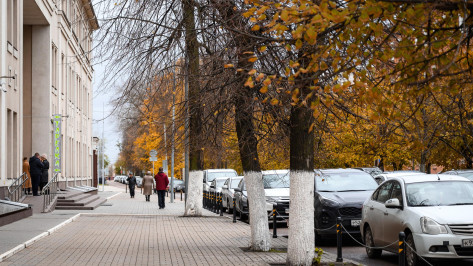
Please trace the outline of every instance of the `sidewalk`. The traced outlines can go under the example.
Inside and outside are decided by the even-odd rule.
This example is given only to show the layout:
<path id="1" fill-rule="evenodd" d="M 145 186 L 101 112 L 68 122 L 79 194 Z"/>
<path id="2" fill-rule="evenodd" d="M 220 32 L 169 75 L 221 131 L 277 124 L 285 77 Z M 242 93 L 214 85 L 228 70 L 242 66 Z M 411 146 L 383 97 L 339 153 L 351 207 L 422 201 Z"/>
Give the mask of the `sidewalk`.
<path id="1" fill-rule="evenodd" d="M 28 264 L 47 265 L 73 264 L 78 265 L 110 265 L 114 264 L 127 265 L 253 265 L 285 264 L 286 253 L 272 252 L 247 252 L 243 250 L 250 244 L 250 226 L 242 222 L 233 223 L 228 217 L 221 217 L 207 210 L 203 210 L 204 217 L 183 217 L 184 203 L 177 197 L 174 203 L 169 203 L 170 198 L 166 198 L 166 208 L 158 211 L 157 196 L 153 195 L 150 202 L 146 202 L 139 188 L 133 200 L 120 188 L 110 184 L 103 193 L 99 188 L 99 195 L 110 197 L 107 203 L 93 211 L 57 211 L 47 214 L 35 214 L 31 217 L 0 228 L 0 255 L 19 246 L 19 251 L 10 257 L 5 258 L 0 265 L 24 265 Z M 272 240 L 272 246 L 276 249 L 287 249 L 287 238 L 280 237 Z M 335 261 L 335 255 L 325 253 L 321 261 Z M 38 240 L 26 244 L 26 249 L 24 243 L 42 234 Z M 48 230 L 59 225 L 60 227 L 48 232 Z"/>

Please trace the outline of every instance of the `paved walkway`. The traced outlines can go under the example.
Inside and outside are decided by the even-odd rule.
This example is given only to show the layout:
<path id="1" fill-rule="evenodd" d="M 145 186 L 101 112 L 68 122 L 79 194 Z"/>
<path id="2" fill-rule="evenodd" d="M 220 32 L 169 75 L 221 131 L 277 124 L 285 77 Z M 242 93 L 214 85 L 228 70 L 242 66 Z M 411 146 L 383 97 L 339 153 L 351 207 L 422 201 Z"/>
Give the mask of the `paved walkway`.
<path id="1" fill-rule="evenodd" d="M 286 253 L 270 252 L 245 252 L 244 248 L 248 247 L 250 242 L 250 226 L 242 222 L 233 223 L 228 217 L 221 217 L 204 209 L 204 217 L 183 217 L 184 203 L 178 199 L 173 203 L 169 203 L 170 198 L 166 198 L 166 208 L 159 211 L 156 194 L 151 197 L 152 202 L 147 202 L 138 190 L 133 200 L 124 192 L 124 188 L 111 183 L 104 192 L 99 190 L 99 195 L 109 197 L 107 203 L 93 211 L 74 211 L 58 210 L 48 214 L 35 214 L 31 217 L 5 226 L 0 227 L 0 254 L 9 254 L 0 265 L 60 265 L 64 264 L 85 265 L 263 265 L 285 263 Z M 282 249 L 287 248 L 287 239 L 282 237 L 273 240 L 273 248 Z M 323 261 L 335 261 L 333 254 L 324 254 Z M 11 256 L 13 248 L 17 248 L 17 252 Z"/>

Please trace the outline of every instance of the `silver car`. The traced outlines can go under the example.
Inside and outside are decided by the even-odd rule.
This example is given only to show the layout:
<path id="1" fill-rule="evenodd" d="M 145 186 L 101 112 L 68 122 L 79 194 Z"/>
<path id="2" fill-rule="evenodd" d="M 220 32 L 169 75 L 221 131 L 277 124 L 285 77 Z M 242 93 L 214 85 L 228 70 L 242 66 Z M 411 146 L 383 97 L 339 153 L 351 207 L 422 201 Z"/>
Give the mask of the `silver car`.
<path id="1" fill-rule="evenodd" d="M 231 177 L 226 180 L 222 188 L 222 202 L 223 210 L 225 210 L 229 213 L 233 213 L 233 204 L 234 190 L 237 186 L 238 188 L 239 181 L 243 179 L 243 176 L 238 176 L 236 177 Z"/>
<path id="2" fill-rule="evenodd" d="M 360 229 L 364 241 L 367 246 L 366 253 L 371 258 L 380 256 L 383 250 L 371 247 L 381 247 L 385 250 L 397 253 L 399 233 L 403 231 L 406 235 L 406 266 L 418 265 L 421 261 L 420 257 L 431 258 L 459 258 L 464 259 L 473 258 L 473 182 L 463 177 L 452 175 L 410 175 L 394 177 L 381 184 L 368 200 L 363 204 L 362 219 Z"/>
<path id="3" fill-rule="evenodd" d="M 206 192 L 210 192 L 210 186 L 211 182 L 216 178 L 233 177 L 239 176 L 235 170 L 231 169 L 208 169 L 203 171 L 203 191 Z"/>

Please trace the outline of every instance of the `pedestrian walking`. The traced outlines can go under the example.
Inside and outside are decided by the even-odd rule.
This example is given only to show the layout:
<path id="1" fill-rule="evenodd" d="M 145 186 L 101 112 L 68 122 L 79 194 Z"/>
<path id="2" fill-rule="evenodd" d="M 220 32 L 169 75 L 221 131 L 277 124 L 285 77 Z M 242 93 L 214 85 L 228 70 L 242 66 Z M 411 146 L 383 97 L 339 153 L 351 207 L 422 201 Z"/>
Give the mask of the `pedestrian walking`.
<path id="1" fill-rule="evenodd" d="M 49 161 L 48 163 L 46 154 L 42 154 L 40 158 L 43 164 L 43 168 L 40 182 L 39 186 L 41 191 L 43 190 L 44 186 L 46 186 L 49 180 Z"/>
<path id="2" fill-rule="evenodd" d="M 130 192 L 130 197 L 133 198 L 134 198 L 135 193 L 136 179 L 131 172 L 130 174 L 129 172 L 129 175 L 127 179 L 128 184 Z"/>
<path id="3" fill-rule="evenodd" d="M 31 180 L 30 167 L 27 156 L 26 158 L 25 156 L 23 159 L 23 165 L 22 170 L 26 175 L 23 176 L 23 180 L 27 179 L 26 180 L 23 184 L 23 187 L 25 194 L 30 194 L 31 192 L 32 185 Z"/>
<path id="4" fill-rule="evenodd" d="M 151 172 L 152 171 L 147 171 L 147 173 L 143 178 L 142 184 L 143 188 L 143 195 L 145 195 L 145 199 L 149 202 L 150 201 L 150 197 L 152 193 L 154 185 L 153 178 Z"/>
<path id="5" fill-rule="evenodd" d="M 159 209 L 164 209 L 165 207 L 165 193 L 168 186 L 169 182 L 168 176 L 163 172 L 163 168 L 161 167 L 160 166 L 158 174 L 156 174 L 154 178 L 155 178 L 157 192 L 158 194 L 158 201 Z"/>
<path id="6" fill-rule="evenodd" d="M 31 178 L 32 184 L 32 188 L 33 196 L 40 196 L 38 193 L 38 188 L 41 178 L 42 174 L 43 166 L 42 162 L 41 162 L 39 153 L 36 152 L 34 156 L 32 156 L 29 160 Z"/>

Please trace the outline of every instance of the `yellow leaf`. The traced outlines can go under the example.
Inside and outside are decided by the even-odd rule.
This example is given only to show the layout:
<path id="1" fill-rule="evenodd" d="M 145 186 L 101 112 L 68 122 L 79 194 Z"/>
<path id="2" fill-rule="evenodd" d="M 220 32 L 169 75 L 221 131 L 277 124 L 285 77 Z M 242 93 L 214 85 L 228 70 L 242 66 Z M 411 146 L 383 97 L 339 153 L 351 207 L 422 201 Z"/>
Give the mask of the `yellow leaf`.
<path id="1" fill-rule="evenodd" d="M 232 68 L 235 66 L 232 64 L 225 64 L 224 67 L 227 68 Z"/>
<path id="2" fill-rule="evenodd" d="M 260 30 L 260 26 L 256 24 L 257 25 L 254 25 L 251 29 L 252 31 L 256 31 Z"/>
<path id="3" fill-rule="evenodd" d="M 271 106 L 272 104 L 273 106 L 278 104 L 279 102 L 277 99 L 273 98 L 270 102 Z"/>
<path id="4" fill-rule="evenodd" d="M 255 69 L 251 69 L 253 70 L 250 70 L 248 74 L 251 75 L 252 75 L 256 74 L 256 70 Z"/>
<path id="5" fill-rule="evenodd" d="M 261 73 L 257 76 L 256 81 L 259 81 L 265 77 L 266 76 L 262 73 Z"/>
<path id="6" fill-rule="evenodd" d="M 265 86 L 261 88 L 260 91 L 260 92 L 264 94 L 265 93 L 267 93 L 268 89 L 268 88 L 269 87 Z"/>
<path id="7" fill-rule="evenodd" d="M 247 60 L 252 63 L 256 61 L 257 61 L 257 57 L 252 57 Z"/>
<path id="8" fill-rule="evenodd" d="M 245 83 L 244 86 L 246 86 L 252 88 L 254 87 L 254 83 L 251 77 L 249 77 Z"/>
<path id="9" fill-rule="evenodd" d="M 260 50 L 258 51 L 263 52 L 267 50 L 267 46 L 263 46 L 258 49 Z"/>
<path id="10" fill-rule="evenodd" d="M 271 80 L 268 78 L 266 78 L 263 82 L 264 85 L 267 86 L 271 84 Z"/>

